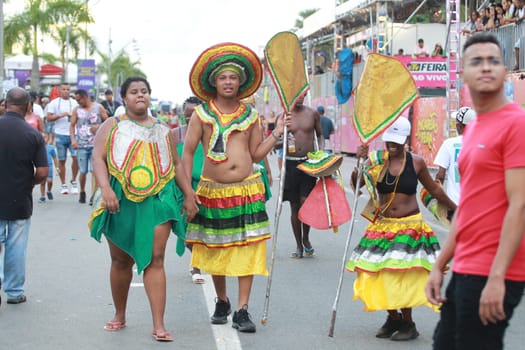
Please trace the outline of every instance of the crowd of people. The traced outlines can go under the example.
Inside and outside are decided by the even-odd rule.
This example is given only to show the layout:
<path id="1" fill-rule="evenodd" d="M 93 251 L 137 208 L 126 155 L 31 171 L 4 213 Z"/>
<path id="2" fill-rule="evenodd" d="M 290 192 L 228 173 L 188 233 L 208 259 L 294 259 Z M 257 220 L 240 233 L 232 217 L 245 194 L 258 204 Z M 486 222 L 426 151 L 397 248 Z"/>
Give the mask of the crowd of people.
<path id="1" fill-rule="evenodd" d="M 110 282 L 115 311 L 113 317 L 103 325 L 105 330 L 115 332 L 127 327 L 126 312 L 133 265 L 143 274 L 145 290 L 150 303 L 154 340 L 167 342 L 175 340 L 163 323 L 166 300 L 165 250 L 171 232 L 178 237 L 177 254 L 182 254 L 187 247 L 191 252 L 191 272 L 194 283 L 203 283 L 201 271 L 211 274 L 216 295 L 211 324 L 226 324 L 231 313 L 232 328 L 251 334 L 257 330 L 248 311 L 254 275 L 267 275 L 266 242 L 271 236 L 266 206 L 269 184 L 257 165 L 282 141 L 287 127 L 288 149 L 282 151 L 286 167 L 283 199 L 290 202 L 292 230 L 297 246 L 290 258 L 315 257 L 315 251 L 309 237 L 310 227 L 299 220 L 298 212 L 317 180 L 296 169 L 317 147 L 324 149 L 324 141 L 334 130 L 324 121 L 324 108 L 310 109 L 300 98 L 289 113 L 270 118 L 265 129 L 254 106 L 244 100 L 258 89 L 262 79 L 262 67 L 256 54 L 240 44 L 228 43 L 211 46 L 198 57 L 190 73 L 190 84 L 195 95 L 184 102 L 186 126 L 175 129 L 149 114 L 152 90 L 146 78 L 130 77 L 122 85 L 121 96 L 126 108 L 124 114 L 115 114 L 116 105 L 93 103 L 85 90 L 76 90 L 71 98 L 69 84 L 61 84 L 60 95 L 46 107 L 46 122 L 54 122 L 55 152 L 47 126 L 34 121 L 35 110 L 31 95 L 19 87 L 8 91 L 4 105 L 7 111 L 0 117 L 0 147 L 11 152 L 0 152 L 0 240 L 6 249 L 3 261 L 4 287 L 10 305 L 28 301 L 24 293 L 25 253 L 32 212 L 32 187 L 40 184 L 41 202 L 54 199 L 50 185 L 55 168 L 60 176 L 62 194 L 78 191 L 80 203 L 86 203 L 86 176 L 92 169 L 95 179 L 90 200 L 94 208 L 89 221 L 90 235 L 98 241 L 106 236 L 111 257 Z M 367 145 L 360 145 L 355 155 L 366 160 L 363 173 L 357 169 L 350 174 L 350 184 L 358 192 L 357 184 L 366 185 L 371 199 L 361 214 L 371 222 L 345 265 L 348 271 L 356 274 L 353 297 L 361 299 L 367 311 L 387 311 L 387 321 L 376 331 L 376 337 L 405 342 L 419 337 L 412 309 L 423 304 L 442 311 L 433 336 L 434 349 L 502 349 L 504 334 L 515 307 L 520 303 L 525 286 L 525 239 L 525 163 L 520 151 L 524 148 L 525 111 L 504 96 L 505 71 L 500 43 L 489 32 L 470 36 L 463 50 L 463 76 L 472 96 L 473 109 L 460 109 L 456 115 L 458 137 L 444 143 L 435 162 L 440 168 L 436 179 L 447 182 L 447 191 L 431 177 L 424 159 L 408 150 L 407 143 L 412 124 L 401 116 L 383 133 L 384 149 L 370 152 Z M 423 218 L 416 195 L 419 184 L 450 211 L 451 229 L 443 246 Z M 238 277 L 238 295 L 235 304 L 230 299 L 225 276 Z M 443 277 L 453 256 L 452 275 L 445 296 L 441 293 Z M 69 179 L 66 175 L 67 150 L 73 162 Z"/>

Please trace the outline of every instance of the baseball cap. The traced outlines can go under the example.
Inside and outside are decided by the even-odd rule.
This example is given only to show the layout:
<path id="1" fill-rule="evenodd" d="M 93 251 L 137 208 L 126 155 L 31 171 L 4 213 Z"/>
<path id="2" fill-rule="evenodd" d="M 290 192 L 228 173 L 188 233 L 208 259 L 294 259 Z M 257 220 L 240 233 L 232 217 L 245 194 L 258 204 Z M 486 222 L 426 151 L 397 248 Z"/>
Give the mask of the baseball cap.
<path id="1" fill-rule="evenodd" d="M 466 125 L 476 118 L 477 116 L 475 110 L 469 107 L 462 107 L 455 113 L 455 117 L 456 121 L 464 125 Z"/>
<path id="2" fill-rule="evenodd" d="M 398 144 L 404 144 L 408 138 L 406 137 L 410 135 L 411 129 L 411 125 L 407 118 L 400 117 L 382 134 L 382 140 L 385 142 L 392 142 Z"/>
<path id="3" fill-rule="evenodd" d="M 317 109 L 318 113 L 323 114 L 325 111 L 324 107 L 322 106 L 318 106 Z"/>

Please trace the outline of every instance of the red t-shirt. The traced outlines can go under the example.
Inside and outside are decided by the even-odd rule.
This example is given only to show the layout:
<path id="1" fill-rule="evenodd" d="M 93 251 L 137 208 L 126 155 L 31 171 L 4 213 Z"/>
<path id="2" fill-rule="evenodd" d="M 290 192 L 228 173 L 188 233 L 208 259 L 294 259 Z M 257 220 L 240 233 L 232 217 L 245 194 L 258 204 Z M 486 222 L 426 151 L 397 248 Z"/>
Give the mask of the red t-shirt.
<path id="1" fill-rule="evenodd" d="M 454 254 L 453 271 L 457 273 L 488 276 L 494 258 L 498 247 L 503 221 L 508 207 L 508 203 L 505 189 L 504 172 L 508 169 L 525 167 L 525 111 L 518 105 L 514 103 L 509 103 L 496 112 L 478 115 L 477 119 L 468 125 L 464 134 L 462 149 L 458 160 L 461 179 L 460 186 L 461 196 L 457 216 L 457 227 L 456 248 Z M 525 238 L 521 243 L 519 248 L 507 271 L 506 279 L 516 281 L 525 281 Z"/>

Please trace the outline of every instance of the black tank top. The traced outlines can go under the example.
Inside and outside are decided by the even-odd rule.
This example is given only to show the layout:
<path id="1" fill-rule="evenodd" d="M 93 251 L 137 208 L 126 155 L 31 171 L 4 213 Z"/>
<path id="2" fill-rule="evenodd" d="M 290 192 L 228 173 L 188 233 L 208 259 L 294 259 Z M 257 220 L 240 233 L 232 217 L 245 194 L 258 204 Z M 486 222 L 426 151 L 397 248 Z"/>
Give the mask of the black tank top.
<path id="1" fill-rule="evenodd" d="M 396 192 L 405 194 L 410 195 L 414 195 L 417 191 L 418 179 L 414 168 L 412 156 L 410 152 L 406 152 L 406 160 L 405 167 L 399 179 Z M 388 170 L 384 177 L 383 181 L 377 183 L 377 189 L 380 194 L 388 194 L 394 192 L 395 182 L 395 176 L 391 175 Z"/>

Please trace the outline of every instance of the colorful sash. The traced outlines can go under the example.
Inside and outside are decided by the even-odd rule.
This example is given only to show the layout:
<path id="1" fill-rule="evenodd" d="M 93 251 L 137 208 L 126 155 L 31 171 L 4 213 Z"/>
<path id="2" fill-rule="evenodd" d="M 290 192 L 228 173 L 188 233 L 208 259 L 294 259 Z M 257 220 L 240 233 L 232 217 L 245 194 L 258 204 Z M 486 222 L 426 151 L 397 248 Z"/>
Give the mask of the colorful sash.
<path id="1" fill-rule="evenodd" d="M 234 131 L 243 131 L 247 130 L 255 123 L 259 120 L 257 111 L 250 106 L 240 102 L 239 108 L 234 113 L 228 114 L 221 113 L 212 100 L 208 103 L 204 103 L 194 108 L 195 112 L 202 122 L 210 125 L 212 129 L 212 133 L 209 142 L 206 157 L 217 164 L 227 160 L 227 145 L 229 138 Z"/>

